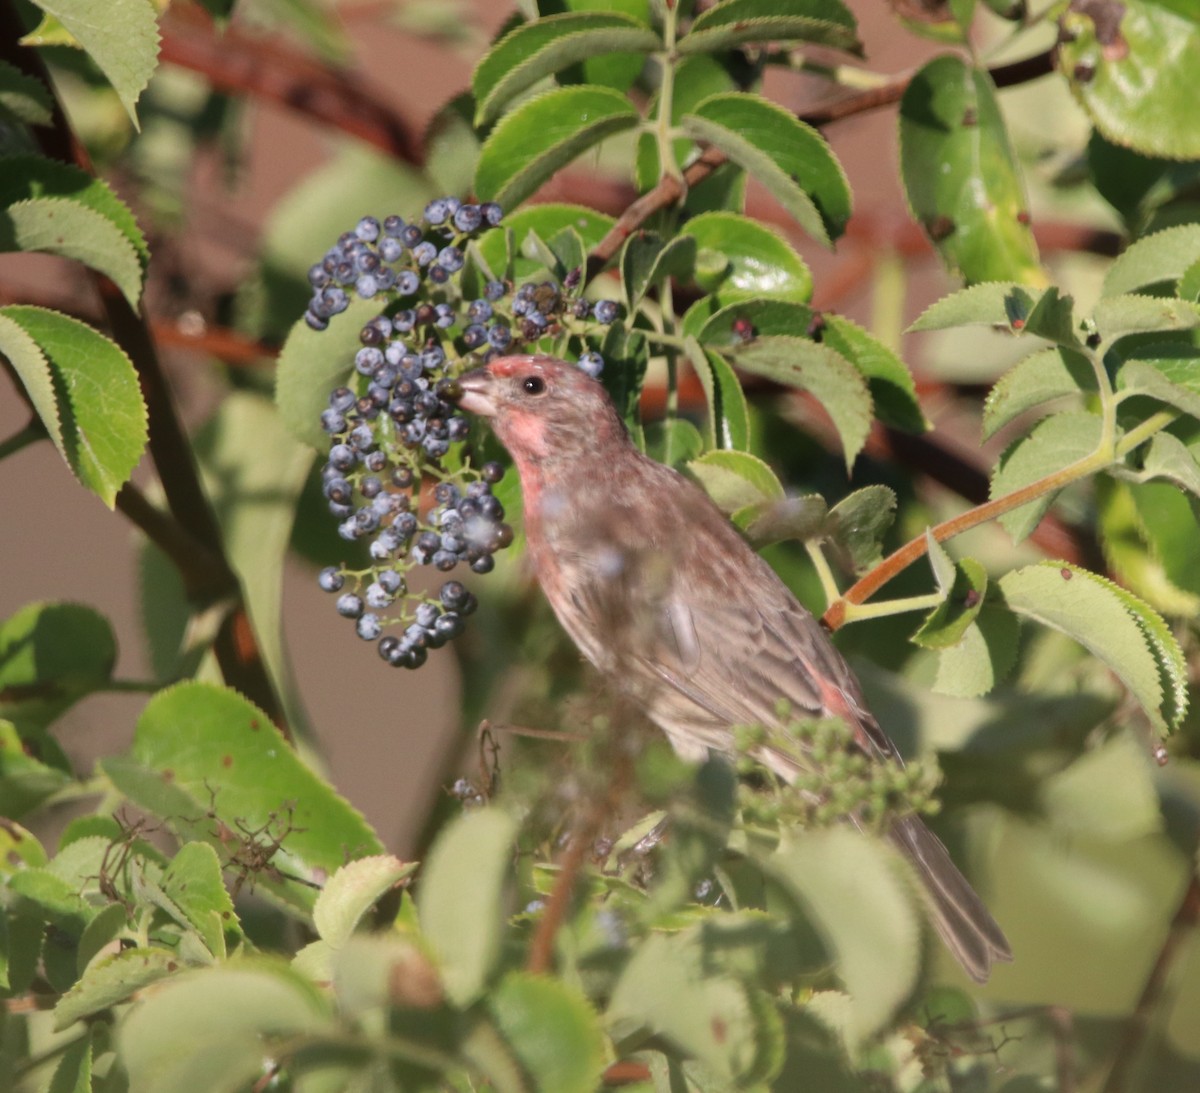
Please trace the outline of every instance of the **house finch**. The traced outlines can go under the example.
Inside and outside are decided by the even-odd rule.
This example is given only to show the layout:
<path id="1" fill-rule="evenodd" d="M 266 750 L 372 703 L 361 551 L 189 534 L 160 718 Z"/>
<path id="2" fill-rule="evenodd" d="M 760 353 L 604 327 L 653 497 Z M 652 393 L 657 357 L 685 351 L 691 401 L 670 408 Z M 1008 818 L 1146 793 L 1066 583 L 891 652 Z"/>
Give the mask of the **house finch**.
<path id="1" fill-rule="evenodd" d="M 731 754 L 735 726 L 760 725 L 781 730 L 791 715 L 841 719 L 852 728 L 855 746 L 869 758 L 900 760 L 897 751 L 867 708 L 859 682 L 822 628 L 695 483 L 638 452 L 602 386 L 571 364 L 547 357 L 508 356 L 461 376 L 461 407 L 490 419 L 493 431 L 511 454 L 521 480 L 528 548 L 536 574 L 560 622 L 585 656 L 610 680 L 633 695 L 683 758 L 702 761 L 710 751 Z M 916 816 L 895 819 L 887 836 L 910 859 L 923 885 L 935 928 L 973 979 L 986 981 L 993 962 L 1012 959 L 1007 939 L 935 835 Z M 785 780 L 793 781 L 803 769 L 796 750 L 771 744 L 769 734 L 754 756 Z"/>

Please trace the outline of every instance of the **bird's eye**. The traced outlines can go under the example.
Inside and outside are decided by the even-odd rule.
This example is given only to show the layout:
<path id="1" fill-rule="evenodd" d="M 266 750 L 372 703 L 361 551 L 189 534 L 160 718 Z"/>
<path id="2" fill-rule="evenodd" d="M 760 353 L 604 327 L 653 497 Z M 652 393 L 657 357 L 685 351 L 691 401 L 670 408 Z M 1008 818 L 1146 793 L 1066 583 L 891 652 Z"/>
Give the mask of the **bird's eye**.
<path id="1" fill-rule="evenodd" d="M 546 388 L 545 380 L 541 376 L 531 375 L 525 378 L 522 382 L 522 387 L 525 393 L 536 396 L 545 392 Z"/>

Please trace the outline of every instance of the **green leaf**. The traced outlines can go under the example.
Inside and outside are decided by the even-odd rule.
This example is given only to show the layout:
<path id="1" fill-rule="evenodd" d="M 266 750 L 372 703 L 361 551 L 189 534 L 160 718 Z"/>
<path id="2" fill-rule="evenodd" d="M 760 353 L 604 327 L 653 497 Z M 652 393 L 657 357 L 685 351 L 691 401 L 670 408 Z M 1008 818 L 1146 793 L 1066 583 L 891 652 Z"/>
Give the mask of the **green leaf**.
<path id="1" fill-rule="evenodd" d="M 762 860 L 762 865 L 807 911 L 835 957 L 837 973 L 850 995 L 850 1011 L 846 1039 L 854 1046 L 884 1027 L 914 987 L 920 964 L 920 921 L 910 886 L 903 882 L 896 854 L 880 843 L 846 827 L 819 830 L 787 832 L 777 851 Z"/>
<path id="2" fill-rule="evenodd" d="M 324 886 L 313 907 L 313 918 L 318 934 L 335 949 L 345 944 L 363 916 L 384 895 L 413 873 L 417 867 L 416 862 L 404 862 L 392 855 L 376 855 L 348 863 L 331 876 Z"/>
<path id="3" fill-rule="evenodd" d="M 676 417 L 653 422 L 645 427 L 647 454 L 659 462 L 672 467 L 677 467 L 699 456 L 706 448 L 705 438 L 691 421 Z"/>
<path id="4" fill-rule="evenodd" d="M 916 644 L 925 648 L 942 649 L 953 647 L 962 641 L 968 628 L 974 623 L 980 613 L 988 585 L 987 572 L 981 564 L 973 559 L 967 558 L 961 560 L 953 569 L 953 582 L 946 591 L 946 598 L 927 616 L 911 639 Z"/>
<path id="5" fill-rule="evenodd" d="M 687 275 L 692 270 L 695 259 L 695 240 L 689 235 L 679 235 L 665 241 L 654 232 L 636 232 L 627 240 L 619 259 L 623 290 L 628 310 L 632 314 L 637 308 L 647 291 L 667 277 Z"/>
<path id="6" fill-rule="evenodd" d="M 697 241 L 696 281 L 705 291 L 712 292 L 719 307 L 738 301 L 762 298 L 784 299 L 804 303 L 810 298 L 812 289 L 811 273 L 798 254 L 775 232 L 751 219 L 736 213 L 718 211 L 700 214 L 687 222 L 685 231 Z"/>
<path id="7" fill-rule="evenodd" d="M 788 386 L 807 390 L 821 403 L 832 420 L 840 436 L 847 467 L 851 467 L 866 441 L 870 429 L 873 407 L 869 389 L 860 372 L 834 349 L 805 339 L 789 336 L 771 336 L 758 339 L 727 353 L 737 368 Z"/>
<path id="8" fill-rule="evenodd" d="M 1195 123 L 1195 100 L 1188 82 L 1200 64 L 1200 10 L 1183 0 L 1125 0 L 1118 5 L 1074 6 L 1061 16 L 1057 61 L 1075 96 L 1097 127 L 1109 140 L 1150 155 L 1179 160 L 1200 158 L 1200 130 Z"/>
<path id="9" fill-rule="evenodd" d="M 30 199 L 10 204 L 0 215 L 0 251 L 44 252 L 76 260 L 106 275 L 116 284 L 132 307 L 136 309 L 141 296 L 143 269 L 140 256 L 123 231 L 105 216 L 80 202 L 66 198 L 47 197 Z"/>
<path id="10" fill-rule="evenodd" d="M 233 903 L 223 881 L 221 864 L 212 846 L 201 842 L 187 842 L 178 850 L 161 879 L 160 889 L 185 918 L 183 925 L 190 925 L 202 939 L 210 952 L 220 960 L 226 956 L 226 933 L 237 935 L 240 930 Z"/>
<path id="11" fill-rule="evenodd" d="M 852 14 L 839 0 L 724 0 L 701 13 L 693 22 L 689 31 L 678 43 L 678 52 L 682 55 L 699 52 L 719 52 L 744 43 L 801 41 L 830 46 L 859 54 L 862 48 L 856 33 L 856 23 Z"/>
<path id="12" fill-rule="evenodd" d="M 988 439 L 1000 429 L 1027 411 L 1056 399 L 1084 394 L 1095 388 L 1095 375 L 1086 357 L 1081 354 L 1053 346 L 1026 356 L 996 382 L 985 401 L 982 428 L 983 440 Z"/>
<path id="13" fill-rule="evenodd" d="M 440 964 L 448 997 L 456 1004 L 464 1007 L 480 996 L 500 954 L 504 923 L 504 895 L 511 872 L 511 847 L 518 830 L 514 819 L 498 809 L 490 808 L 459 816 L 444 829 L 432 848 L 419 880 L 416 902 L 423 936 Z"/>
<path id="14" fill-rule="evenodd" d="M 1159 231 L 1136 241 L 1113 262 L 1105 276 L 1104 296 L 1116 296 L 1136 292 L 1147 287 L 1164 283 L 1178 281 L 1200 257 L 1200 224 L 1185 224 Z"/>
<path id="15" fill-rule="evenodd" d="M 941 694 L 967 698 L 977 697 L 989 693 L 1008 673 L 1015 663 L 1019 645 L 1019 624 L 1016 616 L 1005 608 L 995 606 L 990 597 L 976 618 L 966 629 L 956 645 L 939 650 L 933 689 Z"/>
<path id="16" fill-rule="evenodd" d="M 954 56 L 941 56 L 926 64 L 909 83 L 900 104 L 901 171 L 910 208 L 950 270 L 971 283 L 1007 280 L 1042 286 L 1047 283 L 1027 216 L 1028 205 L 1021 178 L 989 75 Z"/>
<path id="17" fill-rule="evenodd" d="M 259 959 L 191 971 L 160 987 L 126 1016 L 115 1030 L 119 1054 L 133 1090 L 170 1090 L 174 1093 L 208 1093 L 246 1089 L 263 1076 L 264 1047 L 277 1039 L 296 1038 L 329 1030 L 328 1007 L 314 985 L 284 965 Z"/>
<path id="18" fill-rule="evenodd" d="M 872 485 L 852 492 L 833 507 L 824 523 L 823 534 L 841 557 L 846 567 L 860 575 L 882 559 L 882 538 L 894 522 L 898 498 L 894 491 L 884 485 Z"/>
<path id="19" fill-rule="evenodd" d="M 7 61 L 0 61 L 0 117 L 28 125 L 51 125 L 53 105 L 48 88 L 41 80 L 26 74 Z"/>
<path id="20" fill-rule="evenodd" d="M 693 138 L 715 146 L 764 185 L 809 234 L 827 246 L 843 232 L 851 212 L 851 193 L 841 166 L 818 131 L 798 120 L 792 113 L 755 94 L 732 92 L 710 96 L 681 119 L 682 130 Z"/>
<path id="21" fill-rule="evenodd" d="M 1059 413 L 1038 423 L 1028 436 L 1018 441 L 1005 452 L 992 477 L 990 495 L 993 499 L 1005 496 L 1094 453 L 1099 445 L 1102 429 L 1101 419 L 1096 415 L 1082 411 Z M 1032 532 L 1055 499 L 1058 491 L 1051 491 L 1037 499 L 1021 506 L 1000 517 L 1000 522 L 1017 543 Z"/>
<path id="22" fill-rule="evenodd" d="M 602 54 L 628 52 L 646 53 L 662 47 L 658 35 L 631 17 L 617 12 L 589 12 L 549 15 L 514 28 L 486 53 L 477 65 L 472 76 L 472 89 L 476 103 L 475 124 L 480 127 L 497 117 L 508 102 L 546 77 L 580 61 Z"/>
<path id="23" fill-rule="evenodd" d="M 712 450 L 687 464 L 687 468 L 699 481 L 716 505 L 724 512 L 730 513 L 761 502 L 781 500 L 784 496 L 783 487 L 770 467 L 759 458 L 747 452 L 727 450 Z"/>
<path id="24" fill-rule="evenodd" d="M 1150 482 L 1139 484 L 1101 479 L 1097 482 L 1096 509 L 1104 556 L 1111 572 L 1130 590 L 1167 615 L 1192 616 L 1200 609 L 1200 529 L 1188 498 L 1171 484 Z"/>
<path id="25" fill-rule="evenodd" d="M 1131 236 L 1136 237 L 1144 233 L 1147 226 L 1171 215 L 1171 206 L 1192 191 L 1200 177 L 1200 161 L 1180 163 L 1161 157 L 1149 157 L 1110 142 L 1098 130 L 1093 129 L 1087 148 L 1087 161 L 1090 178 L 1098 193 L 1120 214 Z"/>
<path id="26" fill-rule="evenodd" d="M 1196 496 L 1200 498 L 1200 468 L 1196 456 L 1190 448 L 1170 433 L 1160 432 L 1152 438 L 1142 457 L 1141 480 L 1165 479 Z"/>
<path id="27" fill-rule="evenodd" d="M 731 517 L 757 549 L 776 542 L 791 540 L 806 541 L 823 533 L 829 509 L 821 495 L 812 495 L 760 501 L 736 510 Z"/>
<path id="28" fill-rule="evenodd" d="M 44 12 L 57 18 L 98 66 L 113 87 L 132 122 L 137 128 L 136 103 L 157 65 L 159 42 L 155 8 L 144 0 L 37 0 L 38 5 Z"/>
<path id="29" fill-rule="evenodd" d="M 262 867 L 253 870 L 252 882 L 307 913 L 315 900 L 314 888 L 287 879 L 288 875 L 308 884 L 319 884 L 349 859 L 383 852 L 380 842 L 363 817 L 304 764 L 265 714 L 234 691 L 204 683 L 186 681 L 159 693 L 150 701 L 137 723 L 131 757 L 193 801 L 187 812 L 169 811 L 164 818 L 193 837 L 202 837 L 227 857 L 252 841 L 258 848 L 279 846 Z M 135 803 L 154 809 L 154 803 L 135 799 Z"/>
<path id="30" fill-rule="evenodd" d="M 440 194 L 465 194 L 470 191 L 482 141 L 472 125 L 474 101 L 470 93 L 464 91 L 454 96 L 436 112 L 427 125 L 424 137 L 425 147 L 424 172 Z"/>
<path id="31" fill-rule="evenodd" d="M 92 1093 L 93 1088 L 92 1079 L 93 1054 L 91 1036 L 83 1036 L 69 1044 L 56 1067 L 48 1089 L 48 1093 Z"/>
<path id="32" fill-rule="evenodd" d="M 476 169 L 475 190 L 479 199 L 496 201 L 505 206 L 517 205 L 528 197 L 562 167 L 605 138 L 638 124 L 639 113 L 620 92 L 597 86 L 583 85 L 552 90 L 526 102 L 502 119 L 484 143 Z"/>
<path id="33" fill-rule="evenodd" d="M 328 406 L 329 393 L 335 388 L 344 384 L 353 370 L 355 353 L 361 348 L 359 333 L 367 321 L 380 313 L 381 301 L 355 298 L 345 312 L 335 318 L 324 332 L 314 331 L 301 319 L 294 324 L 284 344 L 277 362 L 275 399 L 284 424 L 294 437 L 318 450 L 328 450 L 329 439 L 320 426 L 320 415 Z"/>
<path id="34" fill-rule="evenodd" d="M 1200 257 L 1186 269 L 1178 281 L 1176 293 L 1179 297 L 1192 303 L 1200 303 Z"/>
<path id="35" fill-rule="evenodd" d="M 873 404 L 875 415 L 884 424 L 912 433 L 923 433 L 931 427 L 918 401 L 914 380 L 905 363 L 889 348 L 851 320 L 832 313 L 821 315 L 820 341 L 850 361 L 866 379 Z"/>
<path id="36" fill-rule="evenodd" d="M 79 698 L 108 684 L 116 661 L 116 643 L 108 619 L 89 608 L 74 604 L 35 603 L 26 605 L 0 624 L 0 716 L 21 728 L 41 728 L 57 718 Z"/>
<path id="37" fill-rule="evenodd" d="M 167 949 L 150 947 L 127 950 L 93 962 L 69 991 L 59 1000 L 54 1011 L 54 1028 L 60 1030 L 83 1018 L 100 1012 L 128 998 L 139 989 L 173 974 L 183 966 L 177 954 Z"/>
<path id="38" fill-rule="evenodd" d="M 714 974 L 706 965 L 704 948 L 695 929 L 675 934 L 652 934 L 639 944 L 614 986 L 606 1018 L 616 1039 L 642 1040 L 644 1031 L 654 1033 L 679 1052 L 697 1059 L 726 1080 L 714 1088 L 730 1089 L 728 1078 L 738 1079 L 753 1072 L 757 1062 L 758 1019 L 746 986 L 731 976 Z"/>
<path id="39" fill-rule="evenodd" d="M 549 203 L 526 207 L 506 216 L 502 227 L 491 230 L 480 237 L 479 248 L 481 256 L 498 275 L 503 275 L 506 264 L 506 233 L 511 233 L 516 253 L 512 277 L 517 280 L 526 279 L 540 268 L 540 264 L 524 256 L 523 245 L 530 232 L 536 232 L 542 239 L 551 239 L 568 227 L 578 233 L 588 250 L 594 248 L 614 224 L 613 218 L 581 205 Z"/>
<path id="40" fill-rule="evenodd" d="M 3 816 L 9 819 L 16 819 L 31 811 L 72 780 L 69 774 L 46 764 L 26 753 L 25 745 L 11 721 L 0 720 L 0 800 L 3 810 Z M 6 665 L 0 664 L 0 675 L 5 674 Z M 0 629 L 0 642 L 4 642 L 4 632 Z M 0 692 L 5 688 L 0 682 Z"/>
<path id="41" fill-rule="evenodd" d="M 1050 285 L 1040 296 L 1024 322 L 1024 333 L 1034 335 L 1066 348 L 1082 348 L 1077 331 L 1077 323 L 1074 316 L 1074 302 L 1071 296 L 1060 296 L 1056 286 Z"/>
<path id="42" fill-rule="evenodd" d="M 515 972 L 504 978 L 489 996 L 489 1005 L 496 1023 L 536 1088 L 561 1093 L 591 1093 L 599 1087 L 606 1062 L 606 1042 L 592 1007 L 584 996 L 565 984 L 547 977 Z"/>
<path id="43" fill-rule="evenodd" d="M 691 335 L 685 337 L 685 350 L 705 392 L 707 409 L 706 430 L 708 445 L 715 447 L 743 450 L 749 447 L 750 434 L 749 413 L 742 387 L 731 366 L 720 354 L 704 350 Z"/>
<path id="44" fill-rule="evenodd" d="M 1159 732 L 1164 734 L 1180 720 L 1187 707 L 1186 668 L 1181 650 L 1162 618 L 1131 593 L 1088 571 L 1062 562 L 1047 562 L 1015 570 L 1000 579 L 999 586 L 1006 604 L 1013 612 L 1069 635 L 1106 664 L 1128 688 Z"/>
<path id="45" fill-rule="evenodd" d="M 313 461 L 312 452 L 287 433 L 282 417 L 267 397 L 250 391 L 234 391 L 225 395 L 217 411 L 195 436 L 194 446 L 206 491 L 216 511 L 228 559 L 239 578 L 261 656 L 281 696 L 287 720 L 296 735 L 303 738 L 308 723 L 284 645 L 283 628 L 283 573 L 298 499 Z M 247 458 L 247 437 L 254 437 L 253 458 Z"/>
<path id="46" fill-rule="evenodd" d="M 1131 333 L 1172 331 L 1192 329 L 1200 325 L 1200 306 L 1178 299 L 1136 295 L 1107 296 L 1098 302 L 1093 313 L 1096 330 L 1106 342 Z"/>
<path id="47" fill-rule="evenodd" d="M 116 495 L 140 459 L 148 438 L 147 412 L 131 361 L 117 345 L 84 323 L 55 312 L 35 307 L 14 305 L 0 309 L 0 353 L 7 357 L 20 377 L 50 435 L 79 481 L 113 509 Z"/>
<path id="48" fill-rule="evenodd" d="M 1145 395 L 1165 403 L 1195 418 L 1200 418 L 1200 348 L 1192 345 L 1167 343 L 1140 348 L 1139 353 L 1153 355 L 1128 359 L 1121 365 L 1117 375 L 1117 387 L 1126 393 Z"/>
<path id="49" fill-rule="evenodd" d="M 995 281 L 970 286 L 944 297 L 928 307 L 909 328 L 910 332 L 936 330 L 972 325 L 1007 326 L 1017 333 L 1023 330 L 1025 321 L 1035 305 L 1034 297 L 1027 289 L 1010 281 Z"/>
<path id="50" fill-rule="evenodd" d="M 149 260 L 148 245 L 131 211 L 106 183 L 77 167 L 30 154 L 0 156 L 0 206 L 7 207 L 23 201 L 46 198 L 64 198 L 83 205 L 107 219 L 117 228 L 137 253 L 144 276 Z"/>

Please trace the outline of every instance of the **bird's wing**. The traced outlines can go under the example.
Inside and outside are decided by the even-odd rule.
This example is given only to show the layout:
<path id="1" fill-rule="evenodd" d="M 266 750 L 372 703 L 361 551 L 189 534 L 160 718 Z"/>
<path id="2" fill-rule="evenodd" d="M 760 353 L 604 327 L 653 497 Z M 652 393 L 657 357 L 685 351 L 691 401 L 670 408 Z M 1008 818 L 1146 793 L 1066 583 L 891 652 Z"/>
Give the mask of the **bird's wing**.
<path id="1" fill-rule="evenodd" d="M 855 728 L 865 751 L 895 756 L 895 749 L 869 713 L 856 678 L 815 619 L 799 603 L 774 572 L 728 524 L 700 521 L 673 530 L 675 542 L 668 535 L 634 536 L 590 524 L 586 539 L 576 540 L 560 562 L 571 574 L 564 584 L 572 604 L 559 617 L 576 620 L 571 634 L 592 662 L 644 692 L 649 713 L 678 744 L 685 736 L 728 751 L 731 726 L 779 724 L 792 716 L 840 716 Z M 704 588 L 690 587 L 688 574 L 705 573 Z"/>

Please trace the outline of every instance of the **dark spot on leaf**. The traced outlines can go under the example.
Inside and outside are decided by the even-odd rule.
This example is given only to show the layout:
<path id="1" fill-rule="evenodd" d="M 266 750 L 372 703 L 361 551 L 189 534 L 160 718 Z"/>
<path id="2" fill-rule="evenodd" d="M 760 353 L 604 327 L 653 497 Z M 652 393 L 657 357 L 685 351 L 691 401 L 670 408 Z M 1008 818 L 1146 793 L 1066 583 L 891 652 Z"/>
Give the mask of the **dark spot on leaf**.
<path id="1" fill-rule="evenodd" d="M 1080 61 L 1075 66 L 1072 73 L 1073 78 L 1077 83 L 1084 84 L 1089 82 L 1095 77 L 1096 71 L 1094 63 Z"/>
<path id="2" fill-rule="evenodd" d="M 979 603 L 980 599 L 978 591 L 974 589 L 969 589 L 964 598 L 964 605 L 968 608 L 973 608 Z"/>
<path id="3" fill-rule="evenodd" d="M 808 337 L 817 342 L 821 342 L 826 325 L 822 312 L 814 312 L 809 322 L 806 332 Z"/>
<path id="4" fill-rule="evenodd" d="M 934 242 L 939 242 L 947 238 L 955 232 L 956 226 L 954 222 L 950 217 L 943 214 L 926 218 L 924 224 L 926 232 Z"/>
<path id="5" fill-rule="evenodd" d="M 1065 567 L 1060 570 L 1060 574 L 1063 579 L 1067 581 L 1071 580 L 1073 576 L 1073 571 Z"/>
<path id="6" fill-rule="evenodd" d="M 1031 222 L 1031 215 L 1028 210 L 1022 209 L 1017 214 L 1016 218 L 1019 224 L 1028 226 Z"/>
<path id="7" fill-rule="evenodd" d="M 1094 331 L 1087 335 L 1086 340 L 1086 345 L 1090 348 L 1097 348 L 1100 344 L 1102 339 L 1099 333 Z"/>
<path id="8" fill-rule="evenodd" d="M 174 781 L 175 774 L 172 769 L 168 768 L 163 770 L 161 774 L 162 780 L 169 783 Z"/>
<path id="9" fill-rule="evenodd" d="M 221 762 L 223 767 L 228 768 L 232 766 L 233 762 L 232 755 L 227 754 L 222 757 Z"/>
<path id="10" fill-rule="evenodd" d="M 753 325 L 749 319 L 743 316 L 737 316 L 731 325 L 733 335 L 742 343 L 751 341 L 756 337 L 757 333 Z"/>
<path id="11" fill-rule="evenodd" d="M 260 723 L 256 719 L 252 719 L 250 723 L 250 727 L 252 731 L 258 731 L 260 727 Z"/>
<path id="12" fill-rule="evenodd" d="M 1168 764 L 1169 760 L 1169 755 L 1165 746 L 1158 744 L 1153 751 L 1153 755 L 1156 762 L 1159 766 L 1164 766 Z"/>
<path id="13" fill-rule="evenodd" d="M 962 127 L 974 127 L 978 125 L 978 115 L 976 109 L 972 107 L 968 107 L 964 112 L 961 121 Z"/>
<path id="14" fill-rule="evenodd" d="M 1019 317 L 1014 317 L 1011 321 L 1012 328 L 1019 331 L 1024 329 L 1026 324 L 1026 319 Z"/>
<path id="15" fill-rule="evenodd" d="M 724 1020 L 719 1017 L 713 1017 L 711 1024 L 711 1029 L 714 1040 L 719 1044 L 723 1044 L 727 1037 L 727 1026 Z"/>
<path id="16" fill-rule="evenodd" d="M 170 972 L 174 972 L 178 967 L 177 963 L 173 961 L 169 961 L 167 965 L 167 970 Z"/>

